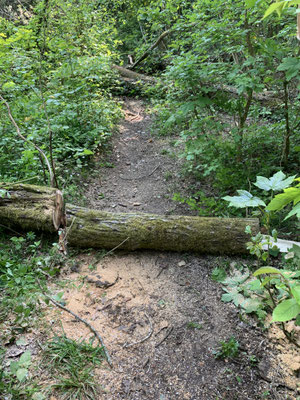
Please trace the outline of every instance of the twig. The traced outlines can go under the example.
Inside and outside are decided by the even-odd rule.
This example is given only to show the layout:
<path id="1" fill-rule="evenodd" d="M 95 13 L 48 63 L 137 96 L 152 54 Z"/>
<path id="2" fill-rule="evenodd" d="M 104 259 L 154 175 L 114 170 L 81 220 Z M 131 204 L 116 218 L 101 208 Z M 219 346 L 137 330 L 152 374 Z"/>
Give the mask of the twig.
<path id="1" fill-rule="evenodd" d="M 12 115 L 10 107 L 6 100 L 0 95 L 0 99 L 5 105 L 7 109 L 9 118 L 14 126 L 16 130 L 19 137 L 24 141 L 31 144 L 37 151 L 41 154 L 45 161 L 50 175 L 50 179 L 51 187 L 54 187 L 54 175 L 51 166 L 47 157 L 43 150 L 37 145 L 29 140 L 24 136 L 22 134 L 18 125 L 14 119 Z"/>
<path id="2" fill-rule="evenodd" d="M 112 253 L 122 245 L 130 239 L 130 237 L 128 237 L 119 244 L 105 254 L 102 258 L 106 257 L 107 256 Z"/>
<path id="3" fill-rule="evenodd" d="M 167 266 L 163 266 L 158 273 L 155 278 L 158 278 L 162 272 L 166 269 L 167 269 Z"/>
<path id="4" fill-rule="evenodd" d="M 58 188 L 58 184 L 57 180 L 56 173 L 53 156 L 53 131 L 51 127 L 48 112 L 44 95 L 42 88 L 41 73 L 41 61 L 40 59 L 39 72 L 40 72 L 39 77 L 40 91 L 44 112 L 46 117 L 48 130 L 49 140 L 49 146 L 50 160 L 52 168 L 53 174 L 53 179 L 57 188 Z"/>
<path id="5" fill-rule="evenodd" d="M 133 178 L 127 178 L 120 175 L 120 178 L 124 180 L 139 180 L 144 178 L 149 177 L 160 167 L 160 164 L 158 165 L 148 174 L 143 175 L 139 177 Z"/>
<path id="6" fill-rule="evenodd" d="M 38 278 L 36 278 L 39 286 L 42 291 L 43 295 L 56 306 L 61 309 L 67 312 L 73 316 L 78 320 L 86 325 L 90 330 L 96 337 L 101 345 L 104 351 L 107 361 L 111 368 L 113 368 L 113 365 L 110 356 L 106 347 L 103 341 L 103 340 L 97 331 L 93 328 L 91 324 L 84 319 L 79 316 L 72 311 L 57 302 L 44 292 L 44 291 Z"/>
<path id="7" fill-rule="evenodd" d="M 91 264 L 94 266 L 102 259 L 113 253 L 113 252 L 121 246 L 127 241 L 131 238 L 129 237 L 128 237 L 125 239 L 119 244 L 102 256 L 98 257 L 96 257 L 96 260 Z"/>
<path id="8" fill-rule="evenodd" d="M 145 314 L 149 322 L 150 328 L 148 333 L 145 337 L 140 340 L 136 342 L 134 342 L 130 344 L 124 344 L 124 346 L 122 347 L 126 348 L 131 347 L 144 342 L 151 337 L 151 336 L 153 332 L 153 326 L 151 321 L 150 318 L 146 312 Z"/>
<path id="9" fill-rule="evenodd" d="M 0 227 L 2 227 L 14 233 L 24 237 L 25 235 L 18 232 L 14 230 L 7 226 L 0 224 Z"/>
<path id="10" fill-rule="evenodd" d="M 67 228 L 66 233 L 64 237 L 64 240 L 66 240 L 69 233 L 72 227 L 72 226 L 76 219 L 76 215 L 72 220 L 71 225 Z"/>
<path id="11" fill-rule="evenodd" d="M 168 337 L 173 330 L 173 329 L 172 325 L 168 330 L 166 334 L 161 340 L 161 341 L 156 344 L 155 343 L 155 348 L 159 347 Z"/>

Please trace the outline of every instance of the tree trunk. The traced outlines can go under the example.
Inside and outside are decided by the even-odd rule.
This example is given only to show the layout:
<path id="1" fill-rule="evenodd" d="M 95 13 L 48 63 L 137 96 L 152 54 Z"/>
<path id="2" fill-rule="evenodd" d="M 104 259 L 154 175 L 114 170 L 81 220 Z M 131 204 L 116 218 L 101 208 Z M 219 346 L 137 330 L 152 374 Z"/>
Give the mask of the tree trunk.
<path id="1" fill-rule="evenodd" d="M 5 187 L 10 197 L 0 198 L 0 223 L 9 227 L 17 226 L 25 230 L 41 230 L 51 232 L 55 232 L 60 225 L 64 225 L 66 220 L 67 232 L 67 241 L 71 246 L 87 248 L 104 248 L 111 249 L 117 246 L 126 250 L 146 249 L 180 251 L 191 251 L 216 254 L 247 254 L 246 243 L 249 239 L 245 231 L 246 226 L 250 225 L 254 236 L 259 230 L 259 223 L 257 219 L 225 218 L 212 218 L 181 216 L 166 216 L 138 213 L 111 213 L 88 209 L 66 203 L 65 216 L 62 210 L 62 200 L 61 193 L 55 189 L 28 185 L 14 185 Z"/>
<path id="2" fill-rule="evenodd" d="M 259 230 L 259 223 L 257 219 L 212 218 L 181 216 L 166 216 L 138 213 L 110 213 L 87 209 L 68 204 L 66 205 L 67 223 L 70 228 L 68 235 L 68 241 L 71 246 L 80 247 L 113 248 L 124 242 L 120 247 L 127 250 L 146 249 L 181 251 L 191 251 L 216 254 L 240 254 L 247 253 L 245 244 L 250 238 L 245 232 L 246 225 L 250 225 L 255 235 Z"/>
<path id="3" fill-rule="evenodd" d="M 0 224 L 10 227 L 16 226 L 26 230 L 34 230 L 52 232 L 56 232 L 60 226 L 64 224 L 63 201 L 62 193 L 58 189 L 25 184 L 1 184 L 0 189 L 7 190 L 2 199 L 0 196 Z"/>

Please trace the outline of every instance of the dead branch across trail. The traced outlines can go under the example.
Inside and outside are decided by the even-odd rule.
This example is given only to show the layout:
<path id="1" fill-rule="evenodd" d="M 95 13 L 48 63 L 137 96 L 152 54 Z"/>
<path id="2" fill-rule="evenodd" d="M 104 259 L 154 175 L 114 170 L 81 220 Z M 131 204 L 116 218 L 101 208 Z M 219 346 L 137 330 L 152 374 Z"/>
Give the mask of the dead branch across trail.
<path id="1" fill-rule="evenodd" d="M 16 227 L 26 230 L 37 230 L 49 232 L 55 232 L 60 227 L 67 227 L 67 239 L 70 246 L 85 248 L 101 248 L 112 249 L 116 247 L 129 250 L 144 249 L 179 251 L 190 251 L 215 254 L 247 254 L 246 243 L 249 239 L 245 231 L 246 225 L 250 226 L 254 235 L 259 232 L 259 223 L 257 219 L 244 218 L 216 218 L 181 216 L 169 216 L 141 213 L 112 213 L 89 209 L 69 204 L 65 204 L 65 212 L 63 212 L 63 200 L 59 191 L 39 186 L 18 184 L 18 185 L 6 186 L 7 194 L 4 198 L 0 198 L 0 223 L 10 228 Z"/>

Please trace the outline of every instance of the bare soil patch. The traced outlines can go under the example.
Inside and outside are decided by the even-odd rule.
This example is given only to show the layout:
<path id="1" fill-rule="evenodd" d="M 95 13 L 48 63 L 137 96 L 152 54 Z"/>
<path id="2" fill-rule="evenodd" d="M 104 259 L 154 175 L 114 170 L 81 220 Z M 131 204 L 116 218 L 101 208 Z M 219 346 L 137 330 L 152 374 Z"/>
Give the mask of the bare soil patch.
<path id="1" fill-rule="evenodd" d="M 203 399 L 296 399 L 297 370 L 299 374 L 299 359 L 297 364 L 296 352 L 280 336 L 281 348 L 276 347 L 276 342 L 269 339 L 251 318 L 243 321 L 235 307 L 221 302 L 222 287 L 210 279 L 212 269 L 221 262 L 230 261 L 215 257 L 153 252 L 122 253 L 102 260 L 93 272 L 88 267 L 94 257 L 81 256 L 81 266 L 78 272 L 65 271 L 67 280 L 76 286 L 65 290 L 64 298 L 68 307 L 93 324 L 105 341 L 115 366 L 111 370 L 105 362 L 97 372 L 97 379 L 103 389 L 98 399 L 112 400 Z M 61 334 L 61 323 L 67 336 L 76 339 L 90 337 L 90 332 L 82 323 L 76 322 L 72 316 L 57 309 L 54 331 Z M 218 348 L 221 340 L 226 341 L 234 336 L 240 345 L 238 356 L 231 359 L 217 360 L 214 353 Z"/>

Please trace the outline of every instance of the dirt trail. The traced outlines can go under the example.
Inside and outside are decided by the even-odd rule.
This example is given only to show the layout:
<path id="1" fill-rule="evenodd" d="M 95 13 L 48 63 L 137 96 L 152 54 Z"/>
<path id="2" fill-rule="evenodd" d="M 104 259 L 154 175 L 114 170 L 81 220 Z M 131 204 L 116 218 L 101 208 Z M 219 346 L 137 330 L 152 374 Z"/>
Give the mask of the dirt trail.
<path id="1" fill-rule="evenodd" d="M 92 323 L 102 336 L 112 357 L 115 369 L 110 369 L 105 362 L 97 371 L 97 379 L 103 388 L 98 398 L 106 400 L 213 400 L 296 399 L 296 382 L 300 367 L 300 360 L 296 352 L 289 354 L 296 363 L 293 371 L 285 366 L 275 345 L 256 325 L 252 319 L 242 320 L 236 307 L 220 302 L 222 291 L 221 286 L 211 280 L 211 271 L 215 266 L 236 263 L 240 266 L 246 260 L 187 254 L 165 253 L 144 251 L 132 253 L 122 252 L 99 261 L 94 271 L 89 267 L 94 260 L 93 255 L 83 255 L 78 259 L 80 266 L 64 272 L 64 278 L 71 283 L 64 296 L 68 307 Z M 141 100 L 126 100 L 124 107 L 126 118 L 114 140 L 112 158 L 108 161 L 114 164 L 114 168 L 103 167 L 99 169 L 100 178 L 92 178 L 86 195 L 90 207 L 113 211 L 143 211 L 157 213 L 189 213 L 185 207 L 172 202 L 171 197 L 178 188 L 183 189 L 188 185 L 179 176 L 180 165 L 172 158 L 161 153 L 170 153 L 170 139 L 152 138 L 149 132 L 151 120 L 147 115 Z M 54 310 L 51 317 L 55 322 L 52 327 L 57 333 L 61 332 L 60 319 L 67 336 L 77 339 L 89 337 L 90 333 L 83 324 L 75 321 L 73 317 L 59 310 Z M 228 340 L 233 335 L 240 344 L 239 354 L 235 359 L 216 360 L 214 353 L 221 340 Z M 284 338 L 277 338 L 279 342 L 286 348 Z"/>
<path id="2" fill-rule="evenodd" d="M 118 212 L 137 211 L 161 214 L 194 214 L 185 206 L 171 200 L 175 192 L 186 192 L 189 183 L 180 176 L 181 165 L 174 155 L 176 149 L 170 145 L 170 138 L 153 138 L 150 132 L 151 118 L 145 111 L 145 106 L 141 100 L 126 99 L 123 108 L 125 118 L 112 142 L 112 154 L 107 157 L 108 161 L 98 160 L 99 170 L 99 176 L 90 180 L 86 197 L 88 204 L 92 208 Z"/>

